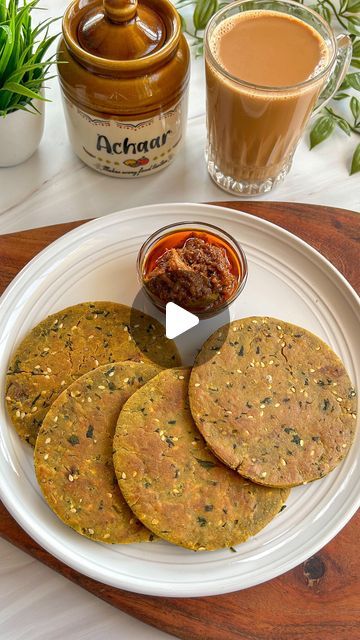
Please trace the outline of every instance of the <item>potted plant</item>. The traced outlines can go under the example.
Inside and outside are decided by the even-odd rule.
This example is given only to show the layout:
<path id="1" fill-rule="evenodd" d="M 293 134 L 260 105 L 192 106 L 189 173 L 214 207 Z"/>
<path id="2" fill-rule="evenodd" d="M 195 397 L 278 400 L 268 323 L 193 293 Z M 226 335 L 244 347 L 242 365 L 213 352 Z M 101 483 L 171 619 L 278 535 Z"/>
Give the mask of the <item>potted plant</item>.
<path id="1" fill-rule="evenodd" d="M 48 50 L 57 36 L 49 36 L 49 26 L 55 19 L 47 19 L 34 27 L 32 23 L 32 15 L 40 0 L 0 0 L 0 167 L 17 165 L 30 157 L 38 147 L 42 136 L 44 125 L 44 83 L 49 77 L 49 68 L 55 61 L 53 56 L 47 57 Z"/>

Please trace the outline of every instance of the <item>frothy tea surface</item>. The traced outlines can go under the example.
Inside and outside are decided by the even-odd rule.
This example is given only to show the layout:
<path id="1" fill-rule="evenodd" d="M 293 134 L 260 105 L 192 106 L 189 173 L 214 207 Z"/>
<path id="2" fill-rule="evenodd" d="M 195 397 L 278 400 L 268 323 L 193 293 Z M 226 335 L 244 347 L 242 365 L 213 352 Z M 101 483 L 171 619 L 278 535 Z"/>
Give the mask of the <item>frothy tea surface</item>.
<path id="1" fill-rule="evenodd" d="M 327 78 L 315 78 L 319 70 L 325 68 L 329 60 L 330 50 L 321 35 L 305 22 L 289 14 L 267 10 L 243 11 L 220 22 L 209 37 L 208 43 L 213 56 L 205 55 L 207 87 L 207 154 L 209 166 L 226 180 L 258 185 L 276 179 L 289 169 L 294 151 Z M 218 65 L 240 81 L 236 82 L 219 71 Z M 313 77 L 313 82 L 299 88 L 299 84 Z M 252 83 L 253 87 L 244 86 L 241 81 Z M 218 64 L 214 66 L 214 57 Z"/>
<path id="2" fill-rule="evenodd" d="M 322 68 L 326 66 L 328 59 L 328 49 L 321 35 L 312 27 L 301 20 L 287 14 L 273 11 L 262 10 L 260 11 L 249 11 L 227 18 L 216 27 L 211 37 L 210 46 L 212 53 L 219 64 L 228 72 L 240 80 L 263 86 L 285 87 L 303 82 L 312 77 Z"/>

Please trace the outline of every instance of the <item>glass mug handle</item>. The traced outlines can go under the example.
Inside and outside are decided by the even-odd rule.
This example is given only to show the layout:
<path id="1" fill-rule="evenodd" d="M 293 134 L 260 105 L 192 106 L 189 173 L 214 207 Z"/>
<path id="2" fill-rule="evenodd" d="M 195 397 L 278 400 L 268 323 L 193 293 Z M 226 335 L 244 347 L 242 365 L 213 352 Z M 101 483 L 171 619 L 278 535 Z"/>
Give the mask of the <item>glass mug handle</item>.
<path id="1" fill-rule="evenodd" d="M 337 56 L 324 89 L 323 90 L 320 95 L 316 106 L 311 115 L 316 115 L 331 99 L 338 90 L 344 79 L 349 67 L 352 54 L 352 43 L 350 37 L 345 34 L 339 34 L 336 38 L 338 48 L 337 52 Z"/>

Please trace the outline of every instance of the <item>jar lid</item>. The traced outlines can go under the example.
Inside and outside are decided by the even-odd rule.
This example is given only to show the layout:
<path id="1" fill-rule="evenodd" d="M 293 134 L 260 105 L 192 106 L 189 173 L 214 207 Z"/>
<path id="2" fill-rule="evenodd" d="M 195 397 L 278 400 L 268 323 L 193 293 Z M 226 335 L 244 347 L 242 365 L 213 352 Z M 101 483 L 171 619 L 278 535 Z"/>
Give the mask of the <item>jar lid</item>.
<path id="1" fill-rule="evenodd" d="M 150 6 L 137 0 L 101 0 L 84 13 L 77 27 L 77 39 L 80 46 L 83 50 L 93 55 L 104 59 L 116 61 L 126 61 L 139 59 L 154 53 L 162 47 L 166 38 L 166 27 L 161 15 Z"/>

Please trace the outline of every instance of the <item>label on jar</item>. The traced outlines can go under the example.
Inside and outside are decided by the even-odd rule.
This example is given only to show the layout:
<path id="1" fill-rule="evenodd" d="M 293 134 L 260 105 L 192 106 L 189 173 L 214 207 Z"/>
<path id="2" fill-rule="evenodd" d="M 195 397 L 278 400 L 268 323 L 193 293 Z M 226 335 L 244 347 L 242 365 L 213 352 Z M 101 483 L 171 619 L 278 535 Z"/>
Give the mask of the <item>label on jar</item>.
<path id="1" fill-rule="evenodd" d="M 167 166 L 173 158 L 179 146 L 186 126 L 187 112 L 187 101 L 185 95 L 176 105 L 167 111 L 148 119 L 125 121 L 97 117 L 82 110 L 65 98 L 65 112 L 70 140 L 75 152 L 84 163 L 102 173 L 110 176 L 128 178 L 150 175 Z"/>

